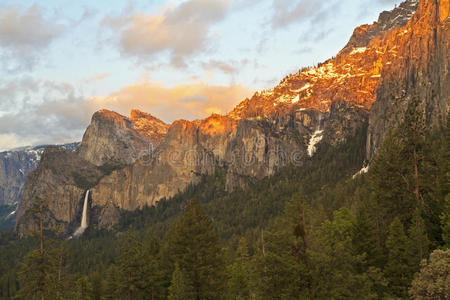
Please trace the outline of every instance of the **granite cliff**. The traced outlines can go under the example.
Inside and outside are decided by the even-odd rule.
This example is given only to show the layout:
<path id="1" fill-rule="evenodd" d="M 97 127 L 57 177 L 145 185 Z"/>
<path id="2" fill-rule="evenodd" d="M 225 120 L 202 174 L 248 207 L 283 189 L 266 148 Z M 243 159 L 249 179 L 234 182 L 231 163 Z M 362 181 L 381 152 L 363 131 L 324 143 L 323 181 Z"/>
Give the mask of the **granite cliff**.
<path id="1" fill-rule="evenodd" d="M 10 223 L 15 220 L 17 208 L 22 199 L 27 174 L 36 169 L 39 163 L 42 154 L 48 145 L 41 145 L 43 146 L 25 147 L 17 149 L 13 149 L 8 151 L 0 152 L 0 206 L 3 206 L 7 213 L 6 218 Z M 61 148 L 62 148 L 73 152 L 80 143 L 71 143 L 69 144 L 55 146 Z"/>
<path id="2" fill-rule="evenodd" d="M 167 133 L 168 125 L 149 114 L 135 110 L 131 111 L 131 118 L 126 117 L 112 111 L 106 110 L 100 110 L 93 115 L 91 122 L 84 135 L 80 146 L 77 151 L 80 157 L 98 166 L 108 163 L 122 164 L 124 165 L 133 163 L 139 157 L 149 153 L 159 144 L 166 133 Z"/>

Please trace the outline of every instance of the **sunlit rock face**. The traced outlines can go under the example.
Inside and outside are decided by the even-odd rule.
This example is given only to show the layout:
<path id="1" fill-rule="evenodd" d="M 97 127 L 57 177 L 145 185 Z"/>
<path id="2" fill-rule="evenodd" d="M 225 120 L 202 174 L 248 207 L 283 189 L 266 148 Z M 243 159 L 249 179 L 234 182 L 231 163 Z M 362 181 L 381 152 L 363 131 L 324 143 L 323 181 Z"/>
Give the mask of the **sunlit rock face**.
<path id="1" fill-rule="evenodd" d="M 306 108 L 318 110 L 324 112 L 329 112 L 333 101 L 345 101 L 353 105 L 369 110 L 376 100 L 378 87 L 381 81 L 381 75 L 384 67 L 391 64 L 398 50 L 396 44 L 389 42 L 393 30 L 398 30 L 406 25 L 413 15 L 418 6 L 418 1 L 406 1 L 391 12 L 383 12 L 380 16 L 378 21 L 371 25 L 364 25 L 357 28 L 346 47 L 334 58 L 323 63 L 316 67 L 302 69 L 298 72 L 285 77 L 274 89 L 255 93 L 251 98 L 244 101 L 235 108 L 229 115 L 235 119 L 250 118 L 260 118 L 282 113 L 293 108 L 298 109 Z"/>
<path id="2" fill-rule="evenodd" d="M 112 111 L 106 110 L 100 110 L 93 115 L 91 122 L 84 135 L 80 146 L 78 150 L 80 157 L 98 166 L 113 162 L 126 165 L 132 163 L 142 156 L 146 155 L 159 145 L 166 133 L 169 125 L 154 117 L 148 114 L 135 110 L 131 111 L 131 118 L 126 117 Z"/>

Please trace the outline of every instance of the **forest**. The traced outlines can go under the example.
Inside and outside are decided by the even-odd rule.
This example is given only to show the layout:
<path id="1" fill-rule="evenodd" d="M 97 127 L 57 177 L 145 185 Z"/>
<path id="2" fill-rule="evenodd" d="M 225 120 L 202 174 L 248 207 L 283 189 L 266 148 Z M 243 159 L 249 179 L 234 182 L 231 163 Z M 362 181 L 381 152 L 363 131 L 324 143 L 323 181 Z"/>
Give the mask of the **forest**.
<path id="1" fill-rule="evenodd" d="M 390 132 L 371 163 L 368 173 L 354 176 L 364 160 L 365 128 L 345 144 L 334 147 L 320 144 L 316 155 L 306 161 L 303 166 L 288 166 L 271 177 L 250 183 L 247 189 L 229 193 L 225 191 L 225 169 L 219 170 L 171 199 L 162 199 L 157 205 L 132 212 L 123 212 L 119 224 L 109 231 L 90 226 L 80 239 L 66 240 L 59 238 L 57 231 L 43 222 L 30 238 L 18 239 L 13 231 L 3 230 L 0 236 L 0 298 L 6 299 L 349 299 L 449 299 L 450 291 L 449 273 L 450 263 L 450 121 L 443 130 L 429 132 L 414 111 L 408 114 L 402 127 Z M 31 213 L 38 219 L 45 211 L 45 199 L 41 199 Z"/>

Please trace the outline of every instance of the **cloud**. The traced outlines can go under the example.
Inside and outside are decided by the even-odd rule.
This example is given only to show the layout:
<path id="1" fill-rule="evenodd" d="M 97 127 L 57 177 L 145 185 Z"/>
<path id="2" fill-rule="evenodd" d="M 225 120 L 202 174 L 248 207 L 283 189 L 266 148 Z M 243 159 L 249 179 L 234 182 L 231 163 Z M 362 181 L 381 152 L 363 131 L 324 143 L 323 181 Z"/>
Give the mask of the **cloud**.
<path id="1" fill-rule="evenodd" d="M 233 75 L 236 73 L 248 64 L 248 59 L 243 59 L 240 61 L 232 60 L 228 62 L 211 59 L 209 61 L 202 63 L 202 67 L 206 70 L 209 71 L 218 70 L 224 73 L 229 75 Z"/>
<path id="2" fill-rule="evenodd" d="M 337 10 L 343 3 L 335 0 L 329 1 L 305 0 L 274 0 L 272 6 L 273 12 L 271 20 L 272 29 L 279 29 L 296 23 L 309 22 L 315 23 L 325 19 L 336 13 Z"/>
<path id="3" fill-rule="evenodd" d="M 177 67 L 186 67 L 186 58 L 205 50 L 211 38 L 211 27 L 215 24 L 224 19 L 231 3 L 231 0 L 188 0 L 174 7 L 169 7 L 158 15 L 137 13 L 132 15 L 125 15 L 105 18 L 101 23 L 118 33 L 118 43 L 120 51 L 123 55 L 138 58 L 138 60 L 146 60 L 157 55 L 168 53 L 172 64 Z"/>
<path id="4" fill-rule="evenodd" d="M 5 149 L 28 145 L 63 143 L 79 140 L 86 127 L 89 122 L 92 112 L 98 109 L 94 104 L 86 101 L 82 95 L 76 92 L 75 88 L 71 85 L 67 83 L 59 83 L 51 81 L 39 81 L 30 79 L 34 97 L 24 105 L 20 105 L 24 90 L 18 91 L 12 99 L 15 105 L 21 106 L 20 110 L 5 112 L 0 115 L 0 149 Z M 39 97 L 40 101 L 35 100 Z"/>
<path id="5" fill-rule="evenodd" d="M 178 119 L 197 119 L 206 117 L 213 113 L 226 113 L 246 97 L 250 96 L 252 92 L 248 89 L 241 85 L 223 86 L 210 85 L 203 83 L 184 84 L 171 87 L 167 87 L 159 83 L 143 82 L 125 87 L 107 96 L 86 98 L 69 83 L 49 81 L 39 81 L 28 78 L 24 78 L 17 83 L 17 89 L 9 96 L 1 93 L 7 89 L 0 89 L 0 97 L 6 97 L 11 100 L 13 105 L 21 106 L 20 110 L 0 113 L 0 150 L 29 145 L 66 143 L 80 140 L 90 121 L 92 115 L 95 111 L 105 108 L 114 110 L 124 115 L 128 115 L 132 108 L 136 108 L 150 113 L 168 122 Z M 25 86 L 29 86 L 26 93 L 37 95 L 42 100 L 38 102 L 31 101 L 26 105 L 21 105 Z"/>
<path id="6" fill-rule="evenodd" d="M 171 87 L 167 87 L 158 83 L 145 82 L 125 87 L 118 91 L 106 97 L 93 97 L 89 101 L 99 107 L 103 107 L 115 110 L 123 114 L 127 114 L 131 109 L 136 108 L 150 113 L 157 117 L 169 122 L 179 119 L 199 119 L 207 117 L 212 113 L 217 113 L 224 114 L 230 111 L 237 104 L 244 99 L 252 94 L 252 91 L 241 85 L 221 86 L 202 83 L 184 84 Z"/>
<path id="7" fill-rule="evenodd" d="M 44 9 L 36 4 L 28 8 L 24 8 L 19 6 L 6 5 L 0 5 L 0 56 L 4 68 L 11 71 L 24 70 L 30 70 L 38 63 L 41 52 L 50 46 L 53 41 L 63 34 L 65 29 L 64 25 L 57 23 L 55 19 L 46 18 Z"/>
<path id="8" fill-rule="evenodd" d="M 112 75 L 110 74 L 112 73 L 101 73 L 103 74 L 99 74 L 89 78 L 84 81 L 88 82 L 93 82 L 102 80 Z"/>
<path id="9" fill-rule="evenodd" d="M 39 82 L 28 76 L 23 76 L 23 77 L 13 80 L 8 81 L 0 80 L 0 112 L 6 112 L 12 108 L 17 110 L 23 108 L 31 99 L 31 95 L 37 92 L 39 88 Z"/>

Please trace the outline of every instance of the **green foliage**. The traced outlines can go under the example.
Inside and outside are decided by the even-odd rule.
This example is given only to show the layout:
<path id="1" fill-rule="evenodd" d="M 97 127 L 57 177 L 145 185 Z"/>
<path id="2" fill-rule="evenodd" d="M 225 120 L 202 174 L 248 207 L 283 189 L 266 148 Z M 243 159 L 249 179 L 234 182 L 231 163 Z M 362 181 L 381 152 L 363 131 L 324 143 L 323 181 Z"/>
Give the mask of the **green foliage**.
<path id="1" fill-rule="evenodd" d="M 409 290 L 410 299 L 430 300 L 443 299 L 441 300 L 449 299 L 450 291 L 450 250 L 442 251 L 444 250 L 436 250 L 431 253 L 428 263 L 425 259 L 421 265 L 421 270 L 415 277 Z"/>
<path id="2" fill-rule="evenodd" d="M 409 273 L 407 251 L 408 243 L 408 239 L 404 231 L 404 226 L 398 217 L 395 217 L 390 225 L 386 245 L 388 252 L 388 261 L 385 267 L 385 273 L 389 281 L 389 287 L 391 292 L 395 295 L 401 297 L 407 296 L 406 295 L 408 283 L 412 274 Z"/>
<path id="3" fill-rule="evenodd" d="M 420 211 L 417 208 L 412 219 L 410 227 L 408 231 L 409 240 L 408 251 L 409 263 L 414 273 L 418 270 L 420 266 L 420 262 L 428 256 L 429 252 L 429 246 L 430 242 L 427 236 L 425 225 Z"/>
<path id="4" fill-rule="evenodd" d="M 98 184 L 99 181 L 101 177 L 97 176 L 93 174 L 81 174 L 75 171 L 74 171 L 70 173 L 75 182 L 76 186 L 80 188 L 85 190 L 89 189 Z"/>
<path id="5" fill-rule="evenodd" d="M 180 300 L 197 299 L 194 297 L 193 286 L 188 281 L 186 277 L 180 268 L 179 264 L 177 262 L 175 265 L 175 269 L 173 273 L 171 283 L 169 289 L 169 293 L 168 300 Z"/>
<path id="6" fill-rule="evenodd" d="M 113 171 L 117 170 L 122 169 L 126 166 L 122 163 L 118 162 L 107 162 L 97 168 L 105 175 L 110 175 Z"/>
<path id="7" fill-rule="evenodd" d="M 251 273 L 250 264 L 250 257 L 248 251 L 248 247 L 247 242 L 245 238 L 241 238 L 237 250 L 236 257 L 233 262 L 229 265 L 227 270 L 228 276 L 228 284 L 227 288 L 228 292 L 228 299 L 250 299 L 250 271 Z"/>
<path id="8" fill-rule="evenodd" d="M 325 221 L 316 234 L 317 243 L 312 254 L 313 278 L 314 282 L 313 289 L 313 293 L 315 297 L 323 299 L 344 299 L 348 298 L 369 299 L 376 299 L 377 295 L 374 290 L 375 284 L 382 284 L 379 282 L 374 282 L 373 279 L 380 280 L 382 277 L 377 269 L 372 268 L 367 272 L 358 272 L 358 266 L 365 264 L 365 254 L 356 255 L 352 250 L 353 230 L 356 219 L 354 215 L 346 208 L 341 208 L 335 212 L 332 221 Z"/>
<path id="9" fill-rule="evenodd" d="M 216 299 L 224 294 L 225 268 L 223 253 L 213 227 L 211 219 L 205 214 L 200 204 L 194 199 L 187 204 L 184 214 L 175 224 L 173 230 L 168 232 L 173 235 L 168 236 L 170 256 L 173 262 L 178 264 L 186 279 L 192 286 L 193 297 L 196 299 Z"/>

